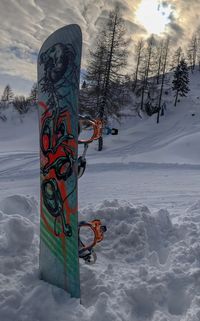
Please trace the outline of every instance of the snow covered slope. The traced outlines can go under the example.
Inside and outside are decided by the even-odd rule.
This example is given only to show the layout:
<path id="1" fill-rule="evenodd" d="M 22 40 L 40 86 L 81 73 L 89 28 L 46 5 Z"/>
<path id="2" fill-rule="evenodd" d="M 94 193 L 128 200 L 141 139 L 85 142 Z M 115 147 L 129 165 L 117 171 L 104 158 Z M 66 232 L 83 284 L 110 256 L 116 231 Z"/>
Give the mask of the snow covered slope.
<path id="1" fill-rule="evenodd" d="M 167 102 L 166 105 L 167 109 L 164 116 L 160 118 L 160 123 L 156 125 L 156 116 L 151 118 L 141 119 L 131 116 L 130 113 L 122 121 L 122 128 L 119 129 L 120 136 L 109 136 L 106 143 L 106 148 L 103 153 L 96 153 L 95 158 L 92 153 L 92 163 L 101 163 L 105 161 L 104 157 L 109 158 L 108 162 L 110 162 L 112 157 L 112 162 L 128 163 L 132 162 L 139 162 L 193 164 L 200 164 L 200 151 L 199 147 L 200 135 L 200 74 L 195 74 L 191 79 L 191 90 L 186 98 L 182 98 L 175 108 L 174 103 L 173 92 L 170 97 L 163 95 Z"/>
<path id="2" fill-rule="evenodd" d="M 76 299 L 72 299 L 64 291 L 39 280 L 38 265 L 39 236 L 39 144 L 37 114 L 33 113 L 21 120 L 11 113 L 7 122 L 1 123 L 0 130 L 0 288 L 0 321 L 55 321 L 91 321 L 200 321 L 200 315 L 200 153 L 199 143 L 200 137 L 200 77 L 196 73 L 191 80 L 192 88 L 187 98 L 182 99 L 177 107 L 173 107 L 173 98 L 168 98 L 166 114 L 157 125 L 154 117 L 144 120 L 129 116 L 123 119 L 118 136 L 105 136 L 105 149 L 99 153 L 95 142 L 88 152 L 88 166 L 84 175 L 79 181 L 79 195 L 80 219 L 100 218 L 107 226 L 106 238 L 97 249 L 98 261 L 92 266 L 81 264 L 82 306 Z"/>

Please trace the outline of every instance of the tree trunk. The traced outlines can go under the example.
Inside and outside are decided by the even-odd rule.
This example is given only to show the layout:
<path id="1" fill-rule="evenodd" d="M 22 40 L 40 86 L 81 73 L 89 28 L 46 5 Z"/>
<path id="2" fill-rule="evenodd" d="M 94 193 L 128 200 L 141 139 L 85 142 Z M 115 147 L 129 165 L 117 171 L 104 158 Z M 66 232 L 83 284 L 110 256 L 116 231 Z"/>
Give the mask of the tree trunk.
<path id="1" fill-rule="evenodd" d="M 178 97 L 178 91 L 177 89 L 175 100 L 174 106 L 176 106 Z"/>
<path id="2" fill-rule="evenodd" d="M 157 123 L 159 123 L 160 113 L 161 107 L 161 103 L 163 91 L 164 85 L 165 75 L 167 62 L 168 52 L 169 43 L 169 39 L 167 39 L 165 50 L 164 62 L 162 76 L 162 80 L 160 92 L 159 98 L 158 109 L 157 119 Z"/>
<path id="3" fill-rule="evenodd" d="M 110 76 L 111 66 L 113 55 L 114 42 L 115 38 L 116 27 L 118 15 L 116 12 L 115 18 L 112 35 L 110 50 L 109 57 L 107 65 L 107 71 L 105 81 L 105 85 L 103 95 L 103 99 L 99 115 L 100 115 L 100 119 L 102 119 L 103 121 L 105 108 L 107 102 L 108 90 L 110 83 Z"/>
<path id="4" fill-rule="evenodd" d="M 101 136 L 98 140 L 98 151 L 102 151 L 103 147 L 103 137 Z"/>
<path id="5" fill-rule="evenodd" d="M 163 43 L 161 43 L 161 45 L 159 59 L 158 64 L 157 75 L 156 79 L 157 77 L 157 84 L 159 84 L 160 74 L 161 65 L 162 59 L 163 47 Z"/>

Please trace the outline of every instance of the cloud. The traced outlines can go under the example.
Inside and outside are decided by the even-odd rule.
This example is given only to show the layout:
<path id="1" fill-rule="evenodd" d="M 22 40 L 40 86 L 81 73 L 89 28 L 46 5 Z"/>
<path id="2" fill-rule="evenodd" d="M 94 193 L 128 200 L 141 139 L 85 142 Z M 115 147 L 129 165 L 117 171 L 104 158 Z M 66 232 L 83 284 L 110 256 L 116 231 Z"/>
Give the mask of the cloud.
<path id="1" fill-rule="evenodd" d="M 117 3 L 122 10 L 128 34 L 135 40 L 141 37 L 148 37 L 149 35 L 143 26 L 135 22 L 135 13 L 141 1 L 142 0 L 82 0 L 25 0 L 0 0 L 0 79 L 4 79 L 3 75 L 9 75 L 13 80 L 16 77 L 32 82 L 36 81 L 36 66 L 37 54 L 44 40 L 54 31 L 58 28 L 71 23 L 77 23 L 81 26 L 83 34 L 83 59 L 82 66 L 85 67 L 86 58 L 88 50 L 93 46 L 100 25 L 105 24 L 109 12 Z M 188 38 L 199 24 L 200 0 L 167 0 L 158 2 L 164 8 L 171 5 L 172 11 L 170 18 L 170 22 L 166 30 L 171 35 L 174 44 L 175 42 L 178 46 L 178 42 L 182 44 L 186 43 Z"/>

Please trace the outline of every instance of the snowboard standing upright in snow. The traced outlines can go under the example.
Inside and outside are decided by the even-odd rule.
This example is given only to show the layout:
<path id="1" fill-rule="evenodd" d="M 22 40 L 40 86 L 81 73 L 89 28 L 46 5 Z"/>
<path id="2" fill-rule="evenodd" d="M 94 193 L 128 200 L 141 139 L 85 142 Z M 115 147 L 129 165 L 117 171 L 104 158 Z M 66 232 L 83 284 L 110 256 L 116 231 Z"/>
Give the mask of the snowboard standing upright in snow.
<path id="1" fill-rule="evenodd" d="M 78 99 L 82 38 L 80 28 L 76 25 L 69 25 L 54 32 L 44 43 L 40 51 L 38 59 L 38 97 L 40 128 L 40 151 L 41 173 L 41 192 L 40 245 L 40 266 L 41 278 L 46 281 L 62 288 L 69 292 L 74 297 L 80 298 L 79 260 L 78 245 L 78 219 L 77 184 L 78 128 Z"/>

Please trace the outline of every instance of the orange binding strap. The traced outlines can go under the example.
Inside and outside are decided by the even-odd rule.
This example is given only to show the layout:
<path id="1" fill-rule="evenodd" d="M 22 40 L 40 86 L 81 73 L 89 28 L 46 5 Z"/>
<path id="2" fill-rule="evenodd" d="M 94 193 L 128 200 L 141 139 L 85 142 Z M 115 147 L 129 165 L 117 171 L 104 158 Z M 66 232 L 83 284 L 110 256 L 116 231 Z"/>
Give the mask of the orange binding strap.
<path id="1" fill-rule="evenodd" d="M 87 119 L 87 123 L 93 127 L 93 134 L 91 138 L 89 139 L 84 140 L 83 138 L 83 140 L 79 140 L 78 143 L 81 144 L 87 144 L 93 142 L 94 140 L 98 140 L 102 135 L 103 124 L 101 120 L 99 119 L 93 120 Z M 85 122 L 85 120 L 80 120 L 80 122 Z"/>
<path id="2" fill-rule="evenodd" d="M 102 241 L 104 236 L 104 232 L 106 231 L 106 226 L 103 226 L 100 220 L 96 219 L 95 220 L 88 222 L 84 222 L 86 221 L 79 222 L 79 232 L 81 227 L 88 227 L 92 230 L 94 234 L 94 238 L 92 242 L 92 243 L 85 245 L 87 244 L 83 244 L 83 243 L 79 238 L 80 244 L 81 242 L 81 247 L 79 251 L 79 254 L 81 254 L 86 251 L 89 250 L 89 251 L 98 243 Z M 80 236 L 80 233 L 79 234 Z"/>

